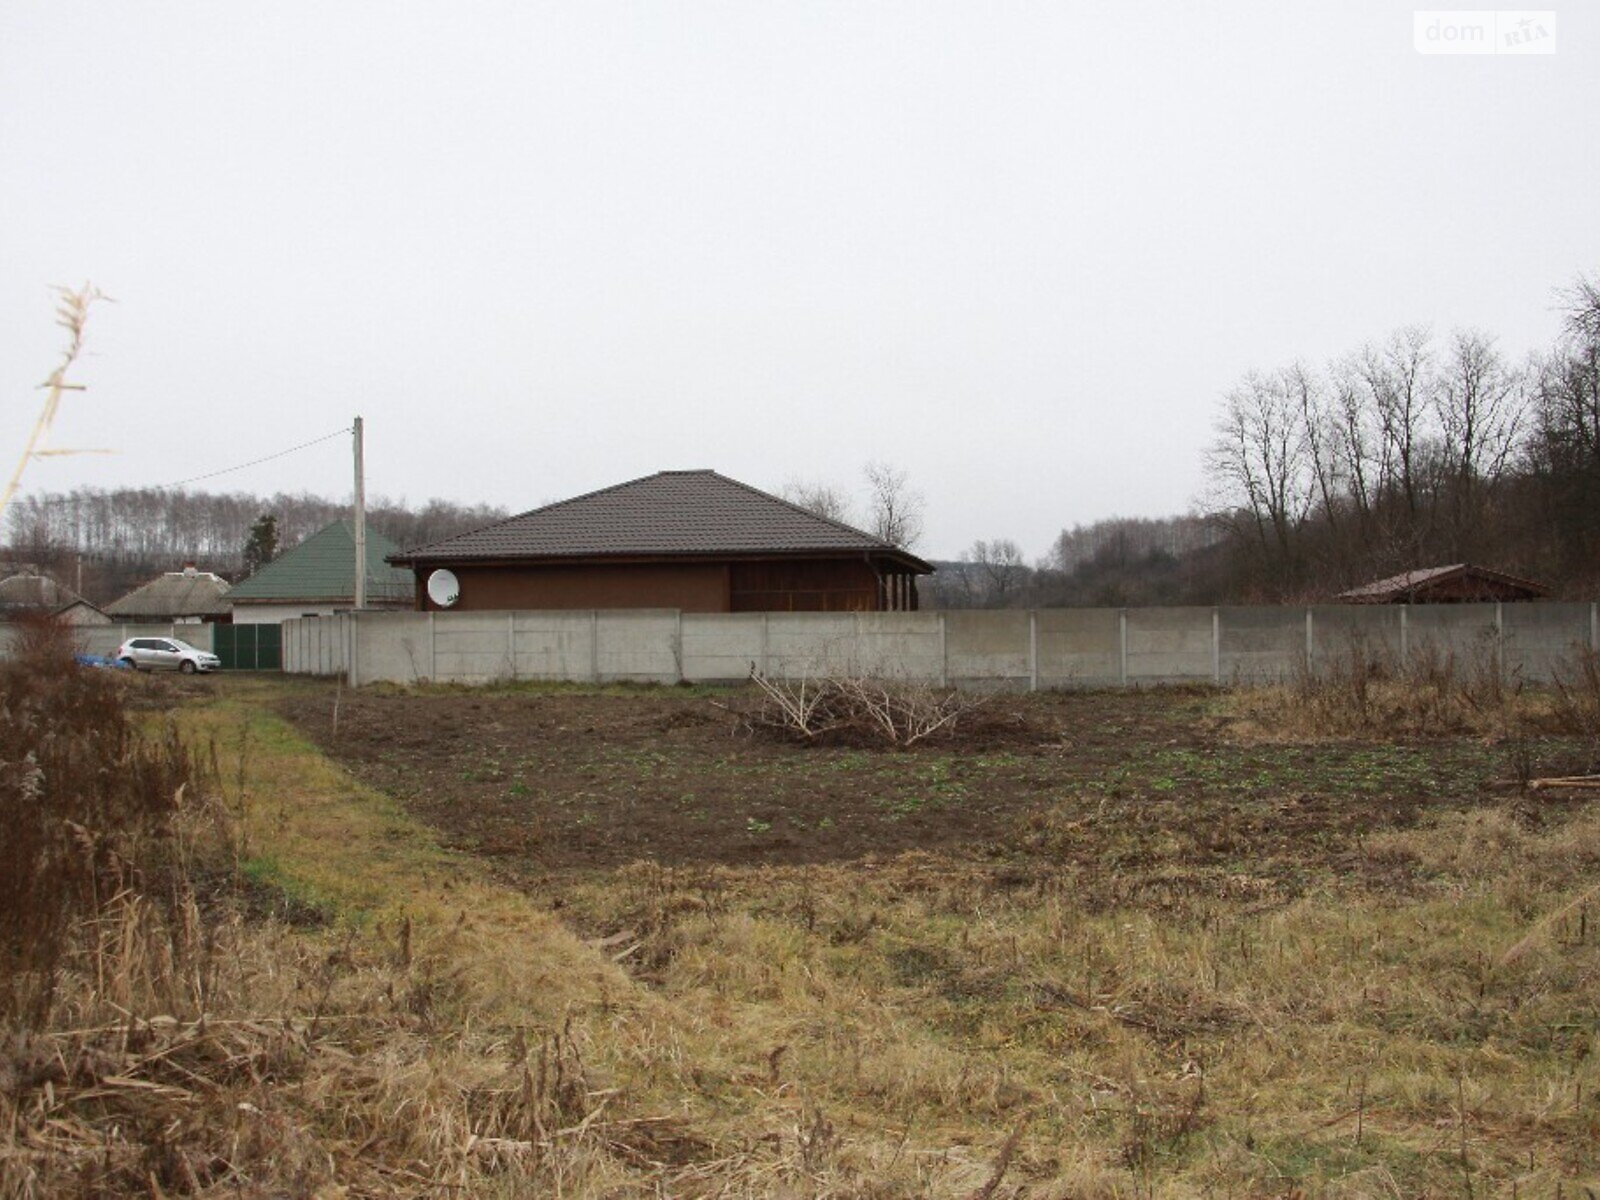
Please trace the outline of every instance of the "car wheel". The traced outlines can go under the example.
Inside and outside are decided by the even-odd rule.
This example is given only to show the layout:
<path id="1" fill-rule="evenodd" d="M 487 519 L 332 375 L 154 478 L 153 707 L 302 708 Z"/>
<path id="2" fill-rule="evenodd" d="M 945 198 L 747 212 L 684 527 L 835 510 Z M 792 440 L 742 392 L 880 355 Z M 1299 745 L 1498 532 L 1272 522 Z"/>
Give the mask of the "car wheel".
<path id="1" fill-rule="evenodd" d="M 195 663 L 191 660 L 183 660 L 179 666 L 180 673 L 187 675 L 191 675 L 195 673 L 197 669 Z"/>
<path id="2" fill-rule="evenodd" d="M 125 657 L 119 660 L 123 666 L 136 672 L 139 668 L 135 660 L 130 657 Z"/>

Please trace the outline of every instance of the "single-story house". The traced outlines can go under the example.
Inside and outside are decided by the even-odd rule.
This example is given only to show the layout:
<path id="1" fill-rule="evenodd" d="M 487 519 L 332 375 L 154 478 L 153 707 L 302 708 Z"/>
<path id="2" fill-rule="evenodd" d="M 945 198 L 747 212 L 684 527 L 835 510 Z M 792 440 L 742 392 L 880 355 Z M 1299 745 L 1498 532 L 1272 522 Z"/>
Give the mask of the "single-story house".
<path id="1" fill-rule="evenodd" d="M 194 564 L 187 564 L 181 571 L 167 572 L 144 584 L 106 606 L 105 612 L 115 621 L 129 623 L 185 624 L 227 622 L 229 612 L 227 598 L 230 588 L 228 582 L 214 573 L 198 570 Z"/>
<path id="2" fill-rule="evenodd" d="M 234 624 L 275 624 L 291 618 L 328 615 L 353 608 L 355 597 L 355 541 L 352 523 L 342 520 L 329 524 L 234 586 L 230 594 Z M 399 553 L 396 544 L 369 527 L 366 532 L 366 602 L 369 609 L 410 609 L 412 602 L 412 581 L 410 575 L 387 564 L 386 557 Z"/>
<path id="3" fill-rule="evenodd" d="M 1465 563 L 1408 571 L 1340 593 L 1336 599 L 1343 603 L 1360 604 L 1387 604 L 1458 603 L 1535 600 L 1549 595 L 1549 589 L 1535 582 Z"/>
<path id="4" fill-rule="evenodd" d="M 0 581 L 0 620 L 21 614 L 50 615 L 67 624 L 110 624 L 110 617 L 70 588 L 30 567 Z"/>
<path id="5" fill-rule="evenodd" d="M 412 571 L 418 610 L 673 608 L 687 612 L 908 610 L 917 608 L 916 576 L 933 573 L 933 566 L 888 542 L 710 470 L 665 471 L 539 508 L 435 543 L 391 555 L 389 561 Z"/>
<path id="6" fill-rule="evenodd" d="M 55 612 L 54 616 L 56 620 L 65 624 L 77 626 L 106 626 L 113 623 L 112 618 L 99 608 L 80 597 Z"/>

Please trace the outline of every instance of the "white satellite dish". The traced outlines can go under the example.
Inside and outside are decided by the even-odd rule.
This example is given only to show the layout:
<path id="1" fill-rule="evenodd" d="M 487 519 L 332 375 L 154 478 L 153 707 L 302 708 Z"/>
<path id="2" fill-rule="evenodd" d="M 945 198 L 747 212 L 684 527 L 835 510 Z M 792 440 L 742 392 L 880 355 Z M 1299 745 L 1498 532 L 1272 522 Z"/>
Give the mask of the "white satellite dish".
<path id="1" fill-rule="evenodd" d="M 455 574 L 447 569 L 437 569 L 429 576 L 427 584 L 427 593 L 430 600 L 440 608 L 448 608 L 456 604 L 460 596 L 460 584 Z"/>

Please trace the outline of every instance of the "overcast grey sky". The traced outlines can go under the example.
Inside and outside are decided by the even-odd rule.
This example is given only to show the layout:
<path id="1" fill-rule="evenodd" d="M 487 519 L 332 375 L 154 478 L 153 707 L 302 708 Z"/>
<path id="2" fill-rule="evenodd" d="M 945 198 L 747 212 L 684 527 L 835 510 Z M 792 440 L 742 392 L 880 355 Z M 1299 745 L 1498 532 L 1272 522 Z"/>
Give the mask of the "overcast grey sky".
<path id="1" fill-rule="evenodd" d="M 1554 56 L 1419 56 L 1412 47 L 1413 4 L 1214 0 L 1190 4 L 946 3 L 136 3 L 3 0 L 0 15 L 0 469 L 12 470 L 59 348 L 47 285 L 91 279 L 119 302 L 100 310 L 51 446 L 117 448 L 116 456 L 45 459 L 30 466 L 25 490 L 165 483 L 269 453 L 366 416 L 372 491 L 526 507 L 663 468 L 709 467 L 768 488 L 795 476 L 855 488 L 868 458 L 900 465 L 927 496 L 926 555 L 951 556 L 977 537 L 1011 536 L 1037 556 L 1065 524 L 1185 510 L 1201 490 L 1200 460 L 1218 395 L 1248 368 L 1327 358 L 1409 321 L 1487 327 L 1516 358 L 1555 334 L 1553 290 L 1600 266 L 1600 16 L 1594 3 L 1561 6 Z M 201 486 L 349 494 L 348 448 L 336 442 Z"/>

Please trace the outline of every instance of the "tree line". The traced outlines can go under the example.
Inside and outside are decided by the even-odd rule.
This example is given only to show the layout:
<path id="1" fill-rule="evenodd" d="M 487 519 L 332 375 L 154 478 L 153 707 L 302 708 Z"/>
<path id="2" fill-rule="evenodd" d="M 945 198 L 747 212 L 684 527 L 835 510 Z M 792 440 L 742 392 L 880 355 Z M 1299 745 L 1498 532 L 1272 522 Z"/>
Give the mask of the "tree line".
<path id="1" fill-rule="evenodd" d="M 1488 332 L 1461 329 L 1439 338 L 1423 327 L 1406 327 L 1320 367 L 1301 363 L 1247 374 L 1223 399 L 1206 464 L 1212 519 L 1224 535 L 1227 592 L 1233 599 L 1290 600 L 1313 597 L 1404 570 L 1466 561 L 1538 579 L 1565 593 L 1589 594 L 1600 578 L 1600 282 L 1581 279 L 1563 295 L 1564 320 L 1557 344 L 1520 362 L 1511 361 Z"/>
<path id="2" fill-rule="evenodd" d="M 1154 519 L 1115 518 L 1065 529 L 1045 555 L 1030 565 L 1011 539 L 979 540 L 923 584 L 923 602 L 930 607 L 1007 607 L 1311 601 L 1405 570 L 1467 562 L 1533 578 L 1565 596 L 1590 597 L 1600 591 L 1600 280 L 1581 277 L 1560 295 L 1563 323 L 1555 345 L 1516 361 L 1487 332 L 1463 328 L 1440 337 L 1424 326 L 1408 326 L 1323 364 L 1298 363 L 1248 373 L 1219 401 L 1214 440 L 1205 453 L 1206 492 L 1195 515 Z"/>
<path id="3" fill-rule="evenodd" d="M 81 488 L 60 492 L 34 494 L 14 500 L 7 513 L 9 555 L 14 565 L 26 564 L 48 571 L 72 587 L 81 571 L 86 596 L 105 603 L 161 572 L 177 569 L 189 562 L 233 580 L 336 520 L 350 518 L 350 504 L 307 493 L 219 493 L 158 488 Z M 403 501 L 379 499 L 368 505 L 367 524 L 403 548 L 427 544 L 505 517 L 505 509 L 487 505 L 465 505 L 434 499 L 414 508 Z M 270 519 L 270 553 L 262 554 L 263 519 Z"/>
<path id="4" fill-rule="evenodd" d="M 937 574 L 923 581 L 921 602 L 931 608 L 1111 607 L 1199 603 L 1201 597 L 1219 594 L 1222 587 L 1219 528 L 1206 517 L 1192 515 L 1160 518 L 1111 518 L 1063 529 L 1045 555 L 1030 564 L 1018 544 L 1010 538 L 977 539 L 958 560 L 937 563 Z"/>
<path id="5" fill-rule="evenodd" d="M 921 583 L 923 605 L 947 608 L 1305 601 L 1407 569 L 1467 561 L 1539 580 L 1565 596 L 1600 592 L 1600 278 L 1581 277 L 1560 295 L 1564 322 L 1555 345 L 1514 362 L 1487 331 L 1463 329 L 1441 336 L 1411 325 L 1327 362 L 1250 371 L 1219 400 L 1214 440 L 1205 453 L 1206 494 L 1196 514 L 1164 518 L 1113 518 L 1064 528 L 1046 554 L 1031 563 L 1011 538 L 980 539 Z M 348 505 L 308 494 L 209 493 L 157 488 L 77 489 L 16 499 L 7 514 L 11 557 L 57 571 L 81 562 L 90 599 L 110 599 L 151 575 L 192 561 L 233 579 L 348 512 Z M 786 500 L 913 550 L 922 535 L 925 499 L 897 467 L 869 462 L 858 496 L 832 485 L 792 480 L 780 491 Z M 431 500 L 419 507 L 382 499 L 369 506 L 369 523 L 403 548 L 426 544 L 506 516 L 502 508 Z"/>

